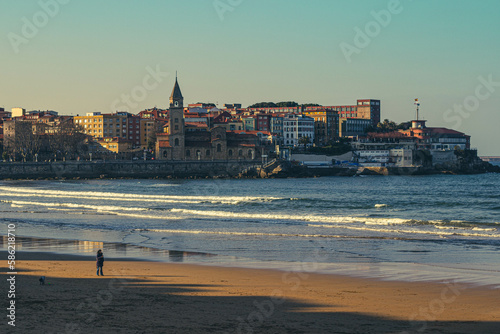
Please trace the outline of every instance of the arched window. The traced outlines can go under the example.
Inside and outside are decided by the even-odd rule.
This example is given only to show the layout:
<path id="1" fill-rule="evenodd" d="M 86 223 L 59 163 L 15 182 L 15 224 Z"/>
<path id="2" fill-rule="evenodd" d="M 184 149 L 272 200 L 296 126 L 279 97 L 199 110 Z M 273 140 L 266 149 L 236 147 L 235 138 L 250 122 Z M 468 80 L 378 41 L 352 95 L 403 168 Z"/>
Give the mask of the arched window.
<path id="1" fill-rule="evenodd" d="M 206 156 L 210 156 L 210 150 L 206 150 Z"/>
<path id="2" fill-rule="evenodd" d="M 228 156 L 232 157 L 233 153 L 234 152 L 230 149 L 228 152 Z"/>
<path id="3" fill-rule="evenodd" d="M 174 142 L 175 144 L 173 145 L 178 146 L 179 146 L 179 139 L 177 138 L 176 137 Z"/>
<path id="4" fill-rule="evenodd" d="M 248 157 L 251 158 L 252 158 L 252 150 L 248 150 Z"/>
<path id="5" fill-rule="evenodd" d="M 202 151 L 198 150 L 196 152 L 196 157 L 199 159 L 201 159 L 201 152 Z"/>
<path id="6" fill-rule="evenodd" d="M 167 158 L 168 155 L 166 150 L 164 151 L 163 152 L 163 157 L 166 158 Z"/>
<path id="7" fill-rule="evenodd" d="M 217 152 L 221 152 L 221 144 L 217 144 Z"/>
<path id="8" fill-rule="evenodd" d="M 190 157 L 190 150 L 186 150 L 186 157 Z"/>
<path id="9" fill-rule="evenodd" d="M 241 150 L 239 150 L 238 154 L 239 156 L 243 156 L 243 151 Z"/>

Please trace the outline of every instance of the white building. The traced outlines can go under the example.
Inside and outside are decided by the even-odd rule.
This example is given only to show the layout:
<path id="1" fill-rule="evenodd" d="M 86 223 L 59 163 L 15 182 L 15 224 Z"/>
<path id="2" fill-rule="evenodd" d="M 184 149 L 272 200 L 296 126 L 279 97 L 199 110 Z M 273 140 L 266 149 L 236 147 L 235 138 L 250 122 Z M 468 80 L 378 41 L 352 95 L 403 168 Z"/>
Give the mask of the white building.
<path id="1" fill-rule="evenodd" d="M 354 156 L 354 160 L 360 164 L 360 166 L 385 166 L 389 163 L 390 159 L 390 150 L 385 150 L 382 149 L 378 150 L 359 150 L 353 152 Z"/>
<path id="2" fill-rule="evenodd" d="M 411 149 L 400 148 L 398 149 L 391 149 L 389 152 L 390 159 L 391 163 L 395 165 L 397 167 L 409 167 L 413 166 L 413 150 Z"/>
<path id="3" fill-rule="evenodd" d="M 295 114 L 291 113 L 286 115 L 283 119 L 283 140 L 285 146 L 290 146 L 294 147 L 299 145 L 299 140 L 304 137 L 309 138 L 309 143 L 313 143 L 314 139 L 314 119 L 310 117 L 299 114 Z"/>

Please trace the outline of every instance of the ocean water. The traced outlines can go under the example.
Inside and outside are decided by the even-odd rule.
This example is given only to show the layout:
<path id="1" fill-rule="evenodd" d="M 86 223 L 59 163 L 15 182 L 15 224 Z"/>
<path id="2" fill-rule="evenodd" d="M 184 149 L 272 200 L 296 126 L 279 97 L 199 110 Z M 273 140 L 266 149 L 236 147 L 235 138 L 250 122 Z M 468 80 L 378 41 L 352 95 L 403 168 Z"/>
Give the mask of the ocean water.
<path id="1" fill-rule="evenodd" d="M 207 264 L 301 270 L 403 280 L 456 280 L 500 287 L 500 174 L 467 175 L 332 177 L 301 179 L 198 180 L 122 180 L 34 181 L 0 181 L 0 216 L 5 236 L 8 224 L 15 224 L 20 250 L 54 251 L 84 253 L 92 253 L 102 247 L 108 256 L 141 257 L 171 261 L 199 262 Z"/>

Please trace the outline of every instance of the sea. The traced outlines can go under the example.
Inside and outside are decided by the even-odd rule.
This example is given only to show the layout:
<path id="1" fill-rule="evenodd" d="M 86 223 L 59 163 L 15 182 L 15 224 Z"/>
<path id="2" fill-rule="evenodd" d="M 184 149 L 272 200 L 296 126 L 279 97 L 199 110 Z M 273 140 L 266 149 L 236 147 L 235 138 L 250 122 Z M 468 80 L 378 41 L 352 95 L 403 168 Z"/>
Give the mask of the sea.
<path id="1" fill-rule="evenodd" d="M 102 248 L 107 257 L 125 258 L 224 266 L 315 272 L 391 280 L 418 281 L 455 281 L 500 288 L 500 174 L 474 175 L 376 176 L 269 179 L 192 179 L 180 180 L 152 179 L 45 180 L 0 181 L 0 223 L 2 248 L 6 250 L 8 229 L 16 235 L 16 248 L 19 259 L 27 252 L 69 253 L 93 257 L 97 249 Z"/>

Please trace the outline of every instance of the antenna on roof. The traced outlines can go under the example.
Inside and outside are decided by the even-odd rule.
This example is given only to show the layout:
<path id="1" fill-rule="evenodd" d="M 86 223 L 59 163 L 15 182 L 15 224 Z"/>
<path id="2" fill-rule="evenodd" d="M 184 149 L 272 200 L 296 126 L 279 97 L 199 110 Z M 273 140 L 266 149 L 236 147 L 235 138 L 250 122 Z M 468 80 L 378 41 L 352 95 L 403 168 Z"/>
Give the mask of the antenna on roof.
<path id="1" fill-rule="evenodd" d="M 416 106 L 416 119 L 418 122 L 419 118 L 419 109 L 420 103 L 418 97 L 416 100 L 415 98 L 415 103 L 414 103 Z"/>

